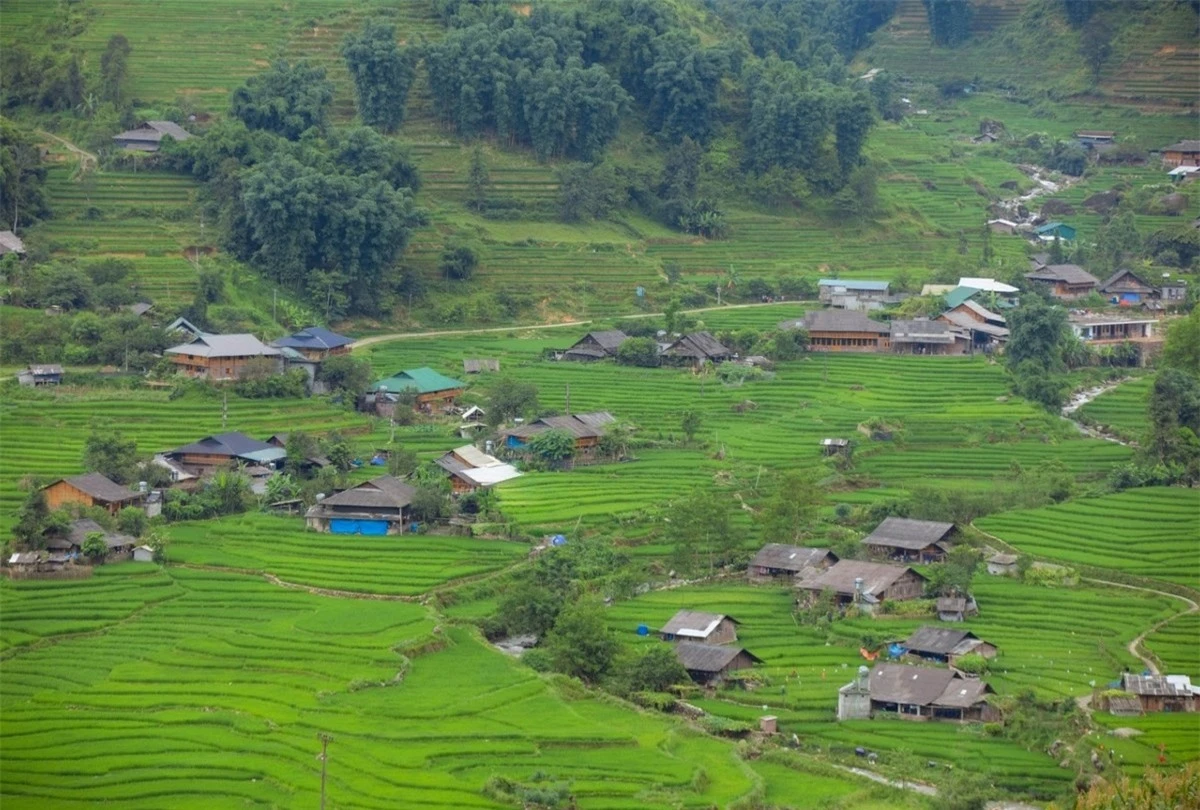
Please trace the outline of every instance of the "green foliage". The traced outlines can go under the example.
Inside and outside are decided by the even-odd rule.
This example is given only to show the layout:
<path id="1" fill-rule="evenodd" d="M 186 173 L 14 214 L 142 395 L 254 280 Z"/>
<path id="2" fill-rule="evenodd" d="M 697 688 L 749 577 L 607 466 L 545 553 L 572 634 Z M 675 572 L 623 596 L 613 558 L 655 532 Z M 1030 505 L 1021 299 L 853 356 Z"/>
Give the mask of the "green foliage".
<path id="1" fill-rule="evenodd" d="M 496 426 L 517 417 L 522 417 L 538 411 L 538 388 L 531 383 L 524 382 L 512 377 L 502 377 L 493 381 L 488 391 L 486 417 L 489 425 Z"/>
<path id="2" fill-rule="evenodd" d="M 266 130 L 295 141 L 309 129 L 323 129 L 333 96 L 333 85 L 327 80 L 325 69 L 301 60 L 293 65 L 284 60 L 275 60 L 269 69 L 251 77 L 233 93 L 230 113 L 252 130 Z"/>
<path id="3" fill-rule="evenodd" d="M 50 512 L 44 492 L 40 487 L 35 486 L 29 492 L 22 503 L 17 515 L 17 520 L 12 530 L 14 537 L 23 544 L 31 548 L 40 548 L 44 546 L 46 537 L 53 525 Z"/>
<path id="4" fill-rule="evenodd" d="M 953 47 L 961 44 L 970 38 L 970 26 L 973 10 L 970 4 L 953 0 L 924 0 L 929 19 L 930 31 L 934 43 L 942 46 Z"/>
<path id="5" fill-rule="evenodd" d="M 476 144 L 472 151 L 467 177 L 468 207 L 477 211 L 485 210 L 487 206 L 487 196 L 490 180 L 485 156 L 482 144 Z"/>
<path id="6" fill-rule="evenodd" d="M 243 370 L 242 377 L 232 385 L 233 390 L 240 396 L 250 399 L 278 398 L 291 399 L 305 396 L 308 379 L 304 370 L 294 369 L 280 373 L 275 371 L 274 363 L 269 358 L 265 358 L 260 364 L 253 361 L 247 363 Z"/>
<path id="7" fill-rule="evenodd" d="M 349 442 L 342 434 L 336 432 L 328 435 L 320 444 L 322 453 L 337 471 L 343 473 L 347 472 L 352 468 L 354 459 L 354 452 Z"/>
<path id="8" fill-rule="evenodd" d="M 343 44 L 341 52 L 346 61 L 354 83 L 360 116 L 365 124 L 389 132 L 395 131 L 403 121 L 408 93 L 415 75 L 416 52 L 411 48 L 401 49 L 397 43 L 395 25 L 369 18 L 361 32 L 349 34 Z"/>
<path id="9" fill-rule="evenodd" d="M 117 528 L 123 533 L 136 537 L 141 537 L 147 528 L 148 520 L 145 510 L 138 507 L 125 507 L 117 514 Z"/>
<path id="10" fill-rule="evenodd" d="M 18 230 L 43 218 L 49 214 L 49 207 L 45 193 L 46 170 L 41 164 L 38 139 L 5 118 L 0 117 L 0 180 L 0 223 L 6 229 Z M 7 82 L 12 78 L 8 70 L 3 70 Z M 7 63 L 9 54 L 1 58 Z"/>
<path id="11" fill-rule="evenodd" d="M 115 34 L 110 37 L 100 60 L 101 93 L 104 98 L 120 106 L 123 102 L 123 91 L 129 74 L 128 59 L 132 52 L 132 47 L 124 34 Z"/>
<path id="12" fill-rule="evenodd" d="M 1027 399 L 1041 404 L 1049 409 L 1057 409 L 1065 402 L 1068 385 L 1064 375 L 1065 368 L 1064 351 L 1074 339 L 1069 330 L 1066 311 L 1060 307 L 1048 304 L 1038 296 L 1026 295 L 1020 306 L 1009 314 L 1010 344 L 1006 351 L 1006 361 L 1014 391 Z"/>
<path id="13" fill-rule="evenodd" d="M 617 655 L 618 643 L 605 623 L 603 603 L 597 598 L 586 597 L 562 609 L 545 640 L 545 647 L 550 653 L 555 670 L 593 684 L 608 672 Z"/>
<path id="14" fill-rule="evenodd" d="M 528 443 L 528 448 L 535 457 L 550 463 L 559 462 L 571 457 L 575 450 L 575 438 L 570 432 L 558 429 L 553 429 L 537 433 Z"/>
<path id="15" fill-rule="evenodd" d="M 809 536 L 815 526 L 819 512 L 825 502 L 825 494 L 821 487 L 819 467 L 787 471 L 780 477 L 774 493 L 760 513 L 763 536 L 768 542 L 791 544 L 799 544 L 801 540 Z"/>
<path id="16" fill-rule="evenodd" d="M 688 443 L 692 443 L 703 424 L 703 418 L 700 412 L 693 409 L 689 409 L 684 412 L 681 417 L 680 426 Z"/>
<path id="17" fill-rule="evenodd" d="M 465 281 L 471 278 L 478 264 L 478 256 L 474 248 L 466 244 L 448 245 L 443 253 L 439 269 L 448 280 Z"/>
<path id="18" fill-rule="evenodd" d="M 318 370 L 317 378 L 325 383 L 331 392 L 339 392 L 353 399 L 367 390 L 371 382 L 371 368 L 368 360 L 348 354 L 331 356 L 324 360 Z"/>
<path id="19" fill-rule="evenodd" d="M 929 568 L 927 574 L 926 593 L 932 596 L 966 596 L 972 593 L 972 582 L 982 563 L 982 554 L 977 550 L 969 546 L 960 544 L 950 550 L 943 564 Z"/>
<path id="20" fill-rule="evenodd" d="M 671 563 L 679 572 L 690 573 L 706 572 L 711 575 L 717 568 L 732 561 L 740 545 L 739 539 L 732 526 L 727 494 L 710 488 L 697 488 L 686 497 L 676 500 L 668 509 L 664 518 L 664 540 L 672 548 Z"/>
<path id="21" fill-rule="evenodd" d="M 558 214 L 563 221 L 572 222 L 606 218 L 615 209 L 625 205 L 628 201 L 628 193 L 624 183 L 610 163 L 590 164 L 574 163 L 558 168 L 556 175 L 559 184 L 558 199 Z"/>
<path id="22" fill-rule="evenodd" d="M 249 477 L 237 470 L 218 470 L 196 493 L 173 489 L 167 491 L 163 506 L 163 514 L 169 521 L 195 520 L 245 512 L 253 501 Z"/>
<path id="23" fill-rule="evenodd" d="M 514 634 L 532 634 L 540 638 L 553 627 L 564 604 L 564 595 L 559 591 L 527 581 L 506 590 L 497 607 L 496 617 L 504 632 Z"/>
<path id="24" fill-rule="evenodd" d="M 617 350 L 616 357 L 617 362 L 621 364 L 642 367 L 654 367 L 659 364 L 658 349 L 655 339 L 647 337 L 630 337 L 621 343 Z"/>
<path id="25" fill-rule="evenodd" d="M 434 522 L 450 515 L 451 507 L 449 493 L 441 486 L 422 485 L 418 486 L 410 508 L 413 518 L 418 521 L 426 523 Z"/>
<path id="26" fill-rule="evenodd" d="M 1187 373 L 1176 368 L 1166 368 L 1158 373 L 1151 391 L 1149 405 L 1149 417 L 1150 427 L 1145 449 L 1146 455 L 1157 463 L 1178 468 L 1181 480 L 1188 483 L 1200 482 L 1200 386 L 1200 376 Z"/>
<path id="27" fill-rule="evenodd" d="M 102 561 L 108 555 L 108 548 L 103 532 L 89 532 L 81 547 L 81 552 L 85 558 L 93 562 L 93 563 Z"/>
<path id="28" fill-rule="evenodd" d="M 630 663 L 622 675 L 629 690 L 635 692 L 665 692 L 672 686 L 689 682 L 688 673 L 676 655 L 672 646 L 665 644 L 654 644 Z"/>
<path id="29" fill-rule="evenodd" d="M 1194 375 L 1200 375 L 1200 309 L 1192 311 L 1188 316 L 1173 321 L 1169 324 L 1162 351 L 1157 360 L 1158 365 L 1165 368 L 1170 368 Z"/>
<path id="30" fill-rule="evenodd" d="M 85 469 L 101 473 L 121 485 L 136 480 L 138 462 L 137 441 L 132 438 L 127 438 L 113 427 L 96 425 L 85 443 L 82 461 Z"/>

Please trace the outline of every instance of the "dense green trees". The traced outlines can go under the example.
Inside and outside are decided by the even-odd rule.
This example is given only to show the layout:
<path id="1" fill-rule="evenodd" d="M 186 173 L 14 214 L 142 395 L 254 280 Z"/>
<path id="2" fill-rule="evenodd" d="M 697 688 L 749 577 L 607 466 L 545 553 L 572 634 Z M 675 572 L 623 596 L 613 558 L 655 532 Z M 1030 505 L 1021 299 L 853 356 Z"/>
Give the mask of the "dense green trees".
<path id="1" fill-rule="evenodd" d="M 965 41 L 971 37 L 970 26 L 973 10 L 969 3 L 958 0 L 924 0 L 928 14 L 931 36 L 934 42 L 939 45 L 952 47 Z"/>
<path id="2" fill-rule="evenodd" d="M 510 377 L 502 377 L 494 382 L 489 389 L 489 397 L 486 412 L 488 424 L 495 427 L 515 417 L 522 417 L 536 412 L 538 405 L 538 390 L 536 386 Z"/>
<path id="3" fill-rule="evenodd" d="M 365 124 L 389 132 L 395 131 L 402 123 L 408 94 L 415 75 L 416 53 L 410 48 L 401 48 L 397 43 L 395 25 L 376 20 L 368 20 L 361 32 L 348 34 L 342 48 L 342 54 L 346 61 L 354 83 L 359 114 Z"/>
<path id="4" fill-rule="evenodd" d="M 244 85 L 234 91 L 231 106 L 232 115 L 243 122 L 248 128 L 266 130 L 294 141 L 311 128 L 324 129 L 329 106 L 333 97 L 333 85 L 327 80 L 324 68 L 311 65 L 302 60 L 293 65 L 284 60 L 277 60 L 265 71 L 249 78 Z"/>
<path id="5" fill-rule="evenodd" d="M 135 439 L 126 437 L 112 427 L 97 427 L 92 430 L 85 443 L 83 462 L 85 469 L 99 473 L 120 484 L 127 484 L 136 480 L 138 464 L 137 444 Z"/>
<path id="6" fill-rule="evenodd" d="M 121 34 L 114 34 L 108 41 L 100 60 L 101 90 L 104 98 L 119 105 L 122 101 L 124 86 L 128 77 L 128 59 L 132 51 L 132 47 L 126 37 Z"/>
<path id="7" fill-rule="evenodd" d="M 1069 331 L 1066 311 L 1061 307 L 1049 304 L 1038 296 L 1028 295 L 1019 307 L 1009 314 L 1010 339 L 1006 352 L 1006 361 L 1014 393 L 1052 409 L 1061 407 L 1066 398 L 1068 386 L 1065 376 L 1066 366 L 1063 353 L 1074 338 Z"/>
<path id="8" fill-rule="evenodd" d="M 38 141 L 29 133 L 18 128 L 8 120 L 0 117 L 0 224 L 5 229 L 16 229 L 35 222 L 48 214 L 49 209 L 44 190 L 46 170 L 41 164 Z"/>

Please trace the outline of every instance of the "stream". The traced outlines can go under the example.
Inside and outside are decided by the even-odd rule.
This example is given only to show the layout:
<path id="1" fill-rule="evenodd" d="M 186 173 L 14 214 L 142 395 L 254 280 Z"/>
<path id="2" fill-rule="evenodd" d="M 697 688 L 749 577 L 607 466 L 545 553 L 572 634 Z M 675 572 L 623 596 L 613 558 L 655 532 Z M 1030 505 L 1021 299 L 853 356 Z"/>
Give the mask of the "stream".
<path id="1" fill-rule="evenodd" d="M 1061 416 L 1074 424 L 1081 433 L 1087 436 L 1131 447 L 1130 443 L 1102 430 L 1083 423 L 1074 418 L 1074 414 L 1081 408 L 1103 394 L 1113 390 L 1123 383 L 1127 382 L 1133 378 L 1123 378 L 1102 385 L 1076 391 L 1068 402 L 1061 408 Z"/>

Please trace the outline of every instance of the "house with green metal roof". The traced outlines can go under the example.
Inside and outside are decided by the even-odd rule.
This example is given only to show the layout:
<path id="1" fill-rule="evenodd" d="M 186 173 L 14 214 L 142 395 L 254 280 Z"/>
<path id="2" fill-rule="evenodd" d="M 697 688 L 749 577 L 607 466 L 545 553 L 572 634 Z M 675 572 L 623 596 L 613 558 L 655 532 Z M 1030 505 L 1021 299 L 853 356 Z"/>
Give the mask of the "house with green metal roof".
<path id="1" fill-rule="evenodd" d="M 435 408 L 453 404 L 456 398 L 461 395 L 466 388 L 466 384 L 441 374 L 427 367 L 401 371 L 373 384 L 370 390 L 377 402 L 389 400 L 395 402 L 399 394 L 415 394 L 415 409 L 428 412 Z"/>
<path id="2" fill-rule="evenodd" d="M 1063 241 L 1075 241 L 1077 232 L 1073 226 L 1060 222 L 1052 221 L 1034 229 L 1034 233 L 1041 241 L 1052 241 L 1057 238 Z"/>

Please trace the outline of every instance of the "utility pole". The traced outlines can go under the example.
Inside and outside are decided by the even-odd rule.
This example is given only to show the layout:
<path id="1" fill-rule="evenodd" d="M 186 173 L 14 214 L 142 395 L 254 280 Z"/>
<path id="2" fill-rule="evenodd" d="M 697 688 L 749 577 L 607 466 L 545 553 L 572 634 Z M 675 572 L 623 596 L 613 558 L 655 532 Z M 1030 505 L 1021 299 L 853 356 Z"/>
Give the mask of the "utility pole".
<path id="1" fill-rule="evenodd" d="M 326 733 L 318 733 L 318 737 L 322 743 L 322 752 L 320 756 L 322 765 L 321 770 L 321 779 L 320 806 L 321 810 L 325 810 L 326 782 L 327 748 L 328 744 L 334 737 Z"/>
<path id="2" fill-rule="evenodd" d="M 566 383 L 565 402 L 565 412 L 568 416 L 570 413 L 570 394 L 569 383 Z"/>
<path id="3" fill-rule="evenodd" d="M 227 395 L 227 389 L 223 391 L 222 418 L 222 431 L 225 432 L 227 425 L 228 408 Z"/>
<path id="4" fill-rule="evenodd" d="M 273 291 L 273 320 L 277 322 L 277 287 Z"/>

